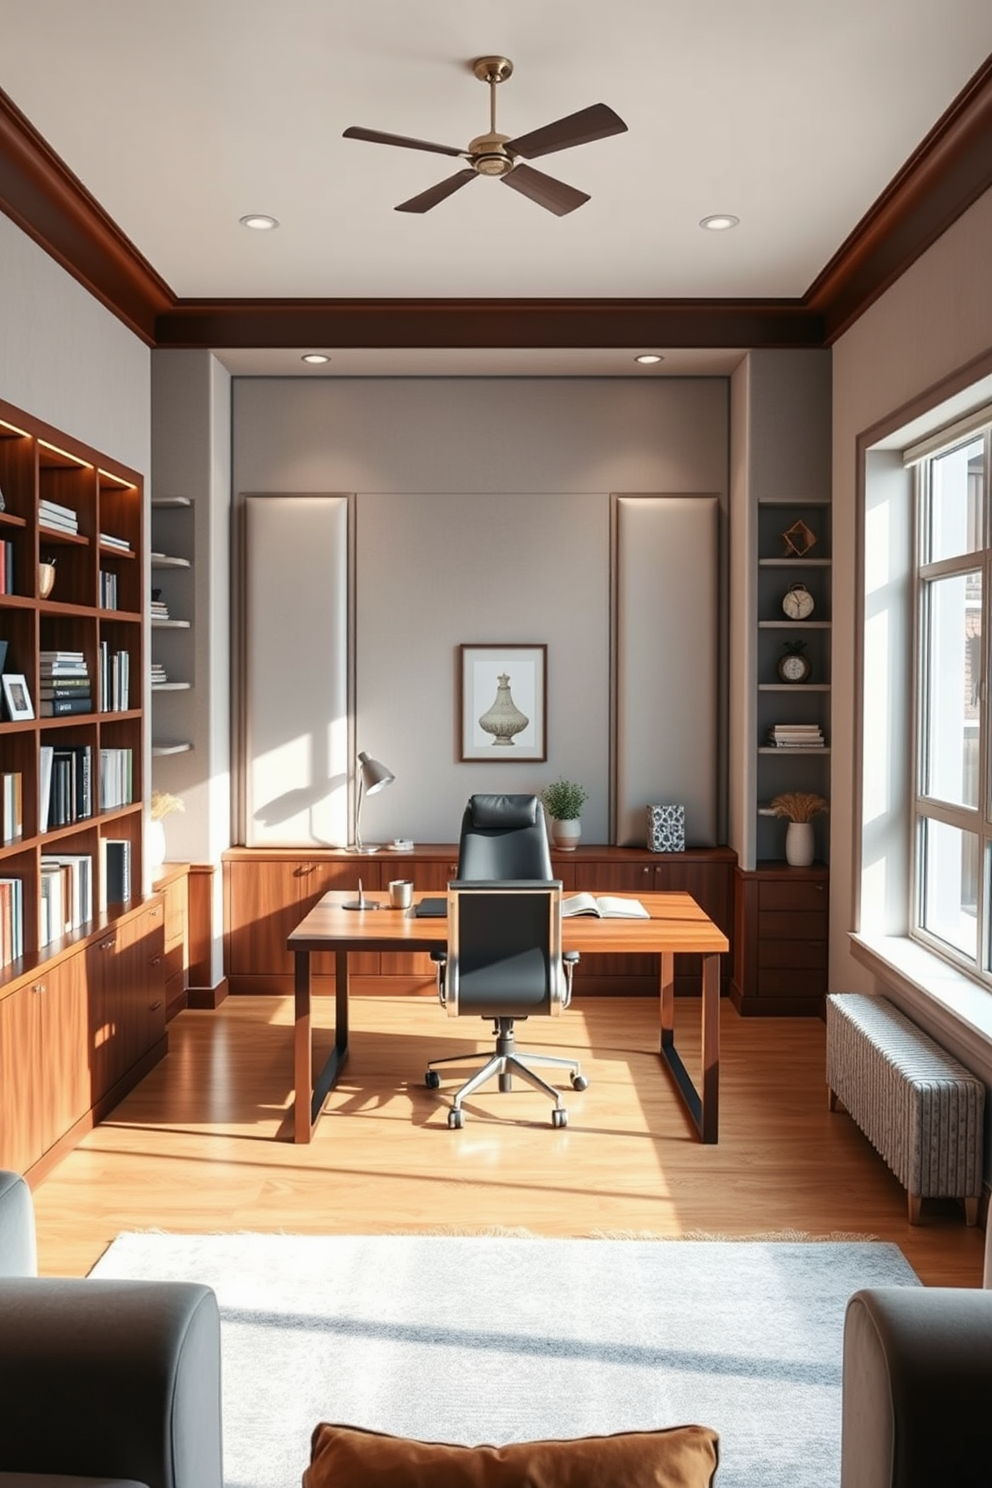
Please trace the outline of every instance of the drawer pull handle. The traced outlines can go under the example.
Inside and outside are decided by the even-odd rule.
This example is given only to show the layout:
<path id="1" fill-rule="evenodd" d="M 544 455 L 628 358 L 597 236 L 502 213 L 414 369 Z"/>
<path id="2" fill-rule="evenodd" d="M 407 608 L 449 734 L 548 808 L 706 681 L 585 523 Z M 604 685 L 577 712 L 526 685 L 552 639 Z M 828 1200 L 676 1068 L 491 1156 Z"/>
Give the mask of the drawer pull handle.
<path id="1" fill-rule="evenodd" d="M 33 984 L 32 991 L 37 994 L 42 994 L 46 992 L 48 988 L 44 982 Z"/>
<path id="2" fill-rule="evenodd" d="M 158 1010 L 163 1006 L 163 1001 L 160 999 L 149 1005 L 149 1011 L 154 1012 Z"/>

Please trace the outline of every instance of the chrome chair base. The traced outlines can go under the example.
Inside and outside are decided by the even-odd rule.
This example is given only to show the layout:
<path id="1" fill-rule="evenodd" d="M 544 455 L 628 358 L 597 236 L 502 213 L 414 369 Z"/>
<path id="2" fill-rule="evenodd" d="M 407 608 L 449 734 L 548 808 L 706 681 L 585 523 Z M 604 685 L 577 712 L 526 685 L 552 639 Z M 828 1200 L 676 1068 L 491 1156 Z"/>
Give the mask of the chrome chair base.
<path id="1" fill-rule="evenodd" d="M 448 1116 L 448 1126 L 457 1128 L 463 1126 L 462 1102 L 494 1077 L 498 1078 L 500 1092 L 512 1091 L 512 1078 L 514 1073 L 555 1102 L 551 1123 L 558 1128 L 567 1125 L 567 1115 L 558 1090 L 537 1073 L 535 1066 L 569 1070 L 571 1087 L 580 1092 L 589 1086 L 577 1060 L 557 1056 L 536 1054 L 521 1055 L 516 1052 L 513 1018 L 500 1018 L 494 1021 L 497 1035 L 496 1050 L 468 1080 L 455 1092 Z M 428 1088 L 437 1089 L 441 1083 L 437 1068 L 447 1064 L 463 1064 L 479 1057 L 465 1054 L 440 1057 L 428 1063 L 425 1081 Z"/>

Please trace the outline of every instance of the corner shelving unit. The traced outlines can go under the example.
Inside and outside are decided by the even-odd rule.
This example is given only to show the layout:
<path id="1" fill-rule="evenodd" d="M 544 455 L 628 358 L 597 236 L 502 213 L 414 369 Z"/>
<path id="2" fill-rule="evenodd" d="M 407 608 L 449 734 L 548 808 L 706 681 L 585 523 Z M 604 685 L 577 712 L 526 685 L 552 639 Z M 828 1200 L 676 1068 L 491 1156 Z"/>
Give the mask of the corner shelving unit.
<path id="1" fill-rule="evenodd" d="M 784 822 L 768 815 L 768 803 L 779 792 L 794 790 L 829 795 L 831 655 L 831 540 L 829 500 L 758 500 L 757 656 L 757 826 L 757 860 L 782 860 Z M 777 723 L 820 725 L 825 741 L 823 748 L 782 748 L 769 743 L 769 730 Z M 804 641 L 812 669 L 808 682 L 790 683 L 779 680 L 777 669 L 785 641 Z M 785 617 L 781 602 L 792 584 L 802 580 L 815 602 L 811 617 L 801 621 Z M 816 542 L 805 555 L 783 555 L 783 532 L 800 520 L 815 534 Z M 817 860 L 825 860 L 826 834 L 822 817 L 817 823 Z"/>
<path id="2" fill-rule="evenodd" d="M 153 655 L 151 689 L 153 705 L 153 734 L 151 752 L 155 759 L 189 752 L 193 746 L 186 734 L 180 701 L 169 696 L 191 692 L 194 664 L 192 638 L 193 586 L 193 505 L 190 498 L 183 496 L 157 496 L 152 499 L 152 550 L 150 559 L 155 589 L 167 606 L 167 616 L 150 615 Z"/>

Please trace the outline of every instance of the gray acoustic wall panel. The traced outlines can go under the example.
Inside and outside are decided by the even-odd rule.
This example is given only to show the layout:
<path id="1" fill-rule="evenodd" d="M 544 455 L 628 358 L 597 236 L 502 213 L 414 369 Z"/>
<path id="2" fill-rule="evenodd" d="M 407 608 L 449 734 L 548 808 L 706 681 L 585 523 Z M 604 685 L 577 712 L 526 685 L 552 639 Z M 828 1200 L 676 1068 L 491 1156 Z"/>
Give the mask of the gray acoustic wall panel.
<path id="1" fill-rule="evenodd" d="M 248 495 L 244 501 L 244 565 L 242 633 L 244 691 L 241 699 L 245 797 L 244 842 L 249 846 L 342 846 L 348 843 L 350 750 L 349 727 L 349 497 L 344 495 Z"/>
<path id="2" fill-rule="evenodd" d="M 613 548 L 613 750 L 615 815 L 614 840 L 620 846 L 646 845 L 646 806 L 656 804 L 682 804 L 684 808 L 687 846 L 717 846 L 721 603 L 719 589 L 719 498 L 715 495 L 617 496 L 614 501 Z"/>

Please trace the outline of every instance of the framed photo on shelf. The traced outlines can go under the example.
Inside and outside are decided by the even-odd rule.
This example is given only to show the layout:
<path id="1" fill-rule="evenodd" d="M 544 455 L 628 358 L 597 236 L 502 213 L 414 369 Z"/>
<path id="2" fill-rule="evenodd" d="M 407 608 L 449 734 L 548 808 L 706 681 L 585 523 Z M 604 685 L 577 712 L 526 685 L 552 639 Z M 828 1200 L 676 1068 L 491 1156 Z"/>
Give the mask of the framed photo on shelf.
<path id="1" fill-rule="evenodd" d="M 483 760 L 518 761 L 543 761 L 547 759 L 547 644 L 464 644 L 459 647 L 459 761 L 464 762 Z"/>
<path id="2" fill-rule="evenodd" d="M 26 678 L 23 674 L 5 674 L 0 678 L 9 721 L 33 720 L 35 716 Z"/>

